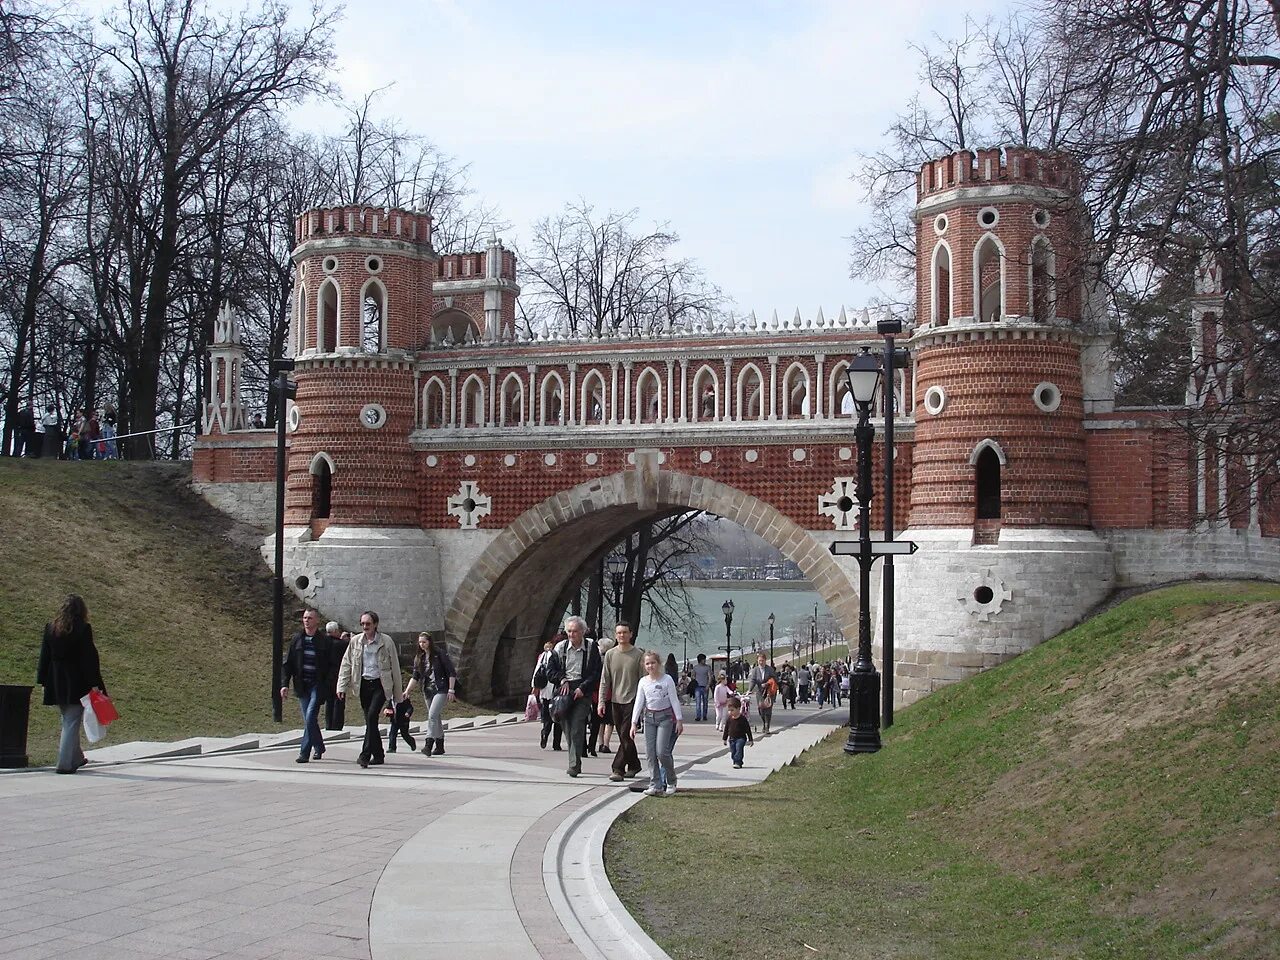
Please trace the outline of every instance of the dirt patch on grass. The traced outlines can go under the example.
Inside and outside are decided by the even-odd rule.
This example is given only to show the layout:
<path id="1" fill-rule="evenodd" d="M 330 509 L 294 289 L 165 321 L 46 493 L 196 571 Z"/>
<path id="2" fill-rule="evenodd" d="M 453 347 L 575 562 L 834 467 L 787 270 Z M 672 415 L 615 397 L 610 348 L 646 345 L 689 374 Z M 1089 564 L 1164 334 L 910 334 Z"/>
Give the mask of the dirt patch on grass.
<path id="1" fill-rule="evenodd" d="M 1249 687 L 1280 684 L 1280 603 L 1252 604 L 1171 627 L 1163 624 L 1150 628 L 1146 648 L 1118 659 L 1096 682 L 1082 688 L 1081 678 L 1066 678 L 1060 690 L 1081 690 L 1060 715 L 1061 723 L 1070 728 L 1070 748 L 1088 750 L 1122 739 L 1134 731 L 1170 722 L 1190 709 L 1216 712 L 1232 697 Z"/>

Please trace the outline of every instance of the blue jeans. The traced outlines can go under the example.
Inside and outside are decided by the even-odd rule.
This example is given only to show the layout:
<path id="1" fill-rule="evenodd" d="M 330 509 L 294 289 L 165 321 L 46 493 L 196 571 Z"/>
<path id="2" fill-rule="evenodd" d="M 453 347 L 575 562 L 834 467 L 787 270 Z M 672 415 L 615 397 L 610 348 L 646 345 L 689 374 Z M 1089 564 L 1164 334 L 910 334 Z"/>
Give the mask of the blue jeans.
<path id="1" fill-rule="evenodd" d="M 674 787 L 677 781 L 672 751 L 676 737 L 674 713 L 670 710 L 652 711 L 646 709 L 643 714 L 646 746 L 646 754 L 650 769 L 650 784 L 652 788 L 659 789 L 668 786 Z"/>
<path id="2" fill-rule="evenodd" d="M 65 772 L 74 772 L 85 758 L 80 743 L 80 736 L 84 707 L 78 702 L 72 705 L 60 706 L 61 716 L 61 732 L 57 765 L 57 770 Z"/>
<path id="3" fill-rule="evenodd" d="M 706 686 L 698 685 L 695 691 L 695 721 L 706 721 L 708 713 L 708 691 Z"/>
<path id="4" fill-rule="evenodd" d="M 320 687 L 314 683 L 307 691 L 298 697 L 304 725 L 304 733 L 300 748 L 300 756 L 309 757 L 313 751 L 317 757 L 324 753 L 325 746 L 318 718 L 320 703 Z"/>
<path id="5" fill-rule="evenodd" d="M 747 741 L 746 737 L 738 737 L 729 740 L 730 753 L 732 761 L 735 765 L 742 765 L 744 762 L 745 749 Z"/>

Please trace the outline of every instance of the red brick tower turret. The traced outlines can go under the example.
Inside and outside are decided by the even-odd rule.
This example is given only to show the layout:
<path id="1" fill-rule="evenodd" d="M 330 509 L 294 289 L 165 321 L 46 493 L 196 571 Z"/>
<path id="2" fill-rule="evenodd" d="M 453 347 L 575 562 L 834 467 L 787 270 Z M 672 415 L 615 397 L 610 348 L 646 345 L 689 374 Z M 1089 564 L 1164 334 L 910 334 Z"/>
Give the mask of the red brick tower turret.
<path id="1" fill-rule="evenodd" d="M 1082 225 L 1076 168 L 1066 157 L 1025 149 L 962 151 L 924 165 L 920 174 L 916 220 L 918 250 L 916 416 L 910 523 L 912 527 L 975 527 L 976 542 L 993 542 L 1002 527 L 1088 527 L 1081 350 L 1081 284 L 1077 266 Z"/>
<path id="2" fill-rule="evenodd" d="M 297 266 L 291 346 L 296 363 L 297 398 L 288 416 L 291 433 L 286 501 L 286 524 L 310 526 L 313 537 L 330 525 L 346 527 L 416 526 L 417 502 L 409 437 L 414 425 L 414 354 L 429 338 L 435 258 L 429 215 L 401 210 L 351 206 L 310 211 L 297 220 L 294 259 Z"/>

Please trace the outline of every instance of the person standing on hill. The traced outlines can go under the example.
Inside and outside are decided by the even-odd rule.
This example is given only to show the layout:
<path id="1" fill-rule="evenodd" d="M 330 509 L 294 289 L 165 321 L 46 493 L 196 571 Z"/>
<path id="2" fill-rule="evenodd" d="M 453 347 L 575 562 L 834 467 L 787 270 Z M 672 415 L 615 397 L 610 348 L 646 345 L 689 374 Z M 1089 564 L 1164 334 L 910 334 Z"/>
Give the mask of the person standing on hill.
<path id="1" fill-rule="evenodd" d="M 364 739 L 358 762 L 362 768 L 385 763 L 385 754 L 379 730 L 381 714 L 385 704 L 399 702 L 402 687 L 398 653 L 392 638 L 378 631 L 379 616 L 371 611 L 365 611 L 360 618 L 361 633 L 353 637 L 342 659 L 337 684 L 336 698 L 343 700 L 349 691 L 358 691 L 366 726 Z"/>
<path id="2" fill-rule="evenodd" d="M 33 451 L 35 441 L 36 425 L 34 414 L 31 408 L 28 404 L 22 408 L 16 415 L 14 423 L 12 455 L 16 458 L 24 456 L 33 457 L 39 454 Z"/>
<path id="3" fill-rule="evenodd" d="M 44 687 L 44 705 L 58 706 L 61 712 L 61 733 L 56 773 L 73 774 L 88 762 L 81 747 L 80 732 L 84 709 L 80 700 L 94 689 L 106 693 L 86 604 L 79 595 L 70 595 L 65 600 L 56 618 L 45 626 L 37 670 L 37 682 Z"/>
<path id="4" fill-rule="evenodd" d="M 304 724 L 304 733 L 297 763 L 307 763 L 313 756 L 317 761 L 323 757 L 325 745 L 318 718 L 320 709 L 332 687 L 332 647 L 327 638 L 320 633 L 319 613 L 313 608 L 307 608 L 302 615 L 302 629 L 295 633 L 282 663 L 282 686 L 280 690 L 281 700 L 287 699 L 290 683 L 298 699 Z"/>
<path id="5" fill-rule="evenodd" d="M 55 460 L 59 458 L 62 450 L 62 441 L 60 425 L 57 410 L 55 404 L 47 404 L 41 422 L 44 427 L 44 435 L 43 456 Z"/>
<path id="6" fill-rule="evenodd" d="M 637 774 L 641 768 L 634 739 L 630 732 L 632 715 L 639 682 L 643 674 L 643 653 L 632 644 L 633 634 L 630 624 L 623 622 L 615 627 L 615 645 L 604 654 L 599 711 L 602 717 L 610 710 L 618 737 L 618 742 L 612 765 L 611 781 L 617 782 Z"/>

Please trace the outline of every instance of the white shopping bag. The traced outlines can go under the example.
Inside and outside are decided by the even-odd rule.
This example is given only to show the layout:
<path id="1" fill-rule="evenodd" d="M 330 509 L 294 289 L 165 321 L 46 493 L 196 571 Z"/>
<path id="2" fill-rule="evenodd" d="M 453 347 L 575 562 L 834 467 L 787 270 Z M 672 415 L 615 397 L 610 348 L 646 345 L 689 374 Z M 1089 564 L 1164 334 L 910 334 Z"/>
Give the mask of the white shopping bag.
<path id="1" fill-rule="evenodd" d="M 90 743 L 98 743 L 105 735 L 107 727 L 100 723 L 91 705 L 89 695 L 85 695 L 81 700 L 83 711 L 82 721 L 86 737 Z"/>

